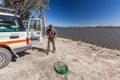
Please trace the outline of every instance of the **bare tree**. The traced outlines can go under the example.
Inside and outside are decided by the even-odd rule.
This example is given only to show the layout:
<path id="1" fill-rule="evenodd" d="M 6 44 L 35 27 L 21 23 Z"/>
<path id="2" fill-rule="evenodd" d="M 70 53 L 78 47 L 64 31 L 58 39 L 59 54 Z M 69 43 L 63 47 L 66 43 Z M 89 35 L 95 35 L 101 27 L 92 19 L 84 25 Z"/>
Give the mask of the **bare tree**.
<path id="1" fill-rule="evenodd" d="M 38 9 L 37 15 L 42 19 L 42 22 L 44 30 L 44 35 L 46 33 L 46 29 L 45 20 L 44 11 L 50 7 L 48 5 L 49 1 L 50 0 L 40 0 L 37 4 L 36 6 Z"/>

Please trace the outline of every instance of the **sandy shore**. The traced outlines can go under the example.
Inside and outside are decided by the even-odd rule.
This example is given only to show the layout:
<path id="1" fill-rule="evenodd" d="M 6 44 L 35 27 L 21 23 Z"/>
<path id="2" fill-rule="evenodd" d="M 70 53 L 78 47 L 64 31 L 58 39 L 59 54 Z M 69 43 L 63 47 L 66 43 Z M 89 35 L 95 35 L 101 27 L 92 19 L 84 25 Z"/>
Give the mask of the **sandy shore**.
<path id="1" fill-rule="evenodd" d="M 19 58 L 18 57 L 16 62 L 12 62 L 6 67 L 0 70 L 0 80 L 120 80 L 120 51 L 118 50 L 114 50 L 108 49 L 98 46 L 82 42 L 81 41 L 77 42 L 65 39 L 59 38 L 58 37 L 56 41 L 57 49 L 56 53 L 49 52 L 51 53 L 48 55 L 46 55 L 45 50 L 46 52 L 47 39 L 45 39 L 43 40 L 43 44 L 37 44 L 33 45 L 33 50 L 30 50 L 24 53 L 23 53 L 18 54 L 22 57 Z M 55 72 L 53 68 L 54 64 L 58 61 L 62 61 L 67 64 L 69 69 L 68 73 L 64 75 L 60 75 Z"/>

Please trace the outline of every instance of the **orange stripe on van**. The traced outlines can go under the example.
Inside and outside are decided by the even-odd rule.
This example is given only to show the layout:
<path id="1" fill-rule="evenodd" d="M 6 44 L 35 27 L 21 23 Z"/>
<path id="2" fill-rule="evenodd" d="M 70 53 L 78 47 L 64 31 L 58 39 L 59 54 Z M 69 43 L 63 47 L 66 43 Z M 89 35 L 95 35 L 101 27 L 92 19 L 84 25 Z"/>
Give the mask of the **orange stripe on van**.
<path id="1" fill-rule="evenodd" d="M 17 43 L 26 42 L 26 39 L 22 39 L 24 40 L 16 40 L 10 41 L 0 42 L 0 44 L 12 44 Z"/>

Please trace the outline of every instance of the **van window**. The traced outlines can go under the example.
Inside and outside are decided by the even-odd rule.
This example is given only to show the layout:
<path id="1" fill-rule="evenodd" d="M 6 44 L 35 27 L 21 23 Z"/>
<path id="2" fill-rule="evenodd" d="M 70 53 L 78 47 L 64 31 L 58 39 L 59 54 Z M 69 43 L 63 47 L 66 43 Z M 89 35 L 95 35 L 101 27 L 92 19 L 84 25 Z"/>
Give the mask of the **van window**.
<path id="1" fill-rule="evenodd" d="M 0 15 L 0 32 L 12 32 L 25 31 L 25 29 L 21 20 L 19 17 L 9 16 Z"/>
<path id="2" fill-rule="evenodd" d="M 39 31 L 41 31 L 41 25 L 39 24 L 41 24 L 40 21 L 41 20 L 31 20 L 30 25 L 30 30 Z"/>
<path id="3" fill-rule="evenodd" d="M 28 21 L 23 21 L 23 24 L 26 29 L 28 28 Z"/>

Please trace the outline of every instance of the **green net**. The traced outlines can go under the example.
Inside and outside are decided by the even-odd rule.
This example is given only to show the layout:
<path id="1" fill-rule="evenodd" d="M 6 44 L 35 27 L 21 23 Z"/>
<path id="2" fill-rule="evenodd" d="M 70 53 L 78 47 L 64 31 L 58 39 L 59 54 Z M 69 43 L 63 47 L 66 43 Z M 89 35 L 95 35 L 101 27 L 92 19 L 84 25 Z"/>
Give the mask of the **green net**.
<path id="1" fill-rule="evenodd" d="M 68 68 L 66 64 L 60 61 L 58 61 L 58 62 L 54 64 L 54 70 L 59 74 L 66 74 L 68 72 Z"/>

